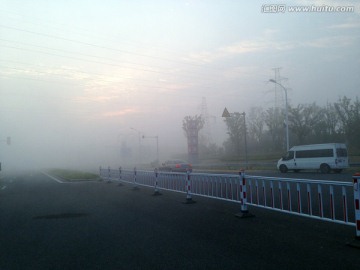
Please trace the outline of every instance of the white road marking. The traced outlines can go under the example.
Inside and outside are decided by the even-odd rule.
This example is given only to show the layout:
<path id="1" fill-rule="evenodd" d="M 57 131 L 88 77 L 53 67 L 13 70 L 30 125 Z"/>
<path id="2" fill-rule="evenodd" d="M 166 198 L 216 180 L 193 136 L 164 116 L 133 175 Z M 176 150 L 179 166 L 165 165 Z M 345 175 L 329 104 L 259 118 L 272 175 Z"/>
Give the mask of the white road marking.
<path id="1" fill-rule="evenodd" d="M 42 172 L 43 174 L 56 181 L 57 182 L 62 184 L 66 182 L 64 182 L 62 181 L 57 178 L 54 177 L 44 172 Z"/>

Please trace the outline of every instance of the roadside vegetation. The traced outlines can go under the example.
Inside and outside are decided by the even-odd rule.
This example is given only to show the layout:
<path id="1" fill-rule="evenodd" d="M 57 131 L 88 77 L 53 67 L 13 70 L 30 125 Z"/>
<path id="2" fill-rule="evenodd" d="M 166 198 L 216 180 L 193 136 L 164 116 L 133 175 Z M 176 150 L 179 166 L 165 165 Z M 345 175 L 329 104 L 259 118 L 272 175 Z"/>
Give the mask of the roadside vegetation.
<path id="1" fill-rule="evenodd" d="M 97 175 L 93 173 L 78 171 L 74 170 L 60 169 L 53 169 L 49 170 L 49 173 L 55 176 L 68 180 L 75 180 L 79 181 L 80 180 L 93 180 L 98 179 L 98 175 Z"/>
<path id="2" fill-rule="evenodd" d="M 230 160 L 244 161 L 245 147 L 245 129 L 246 131 L 247 147 L 248 157 L 249 161 L 260 160 L 278 160 L 286 151 L 285 124 L 285 113 L 283 108 L 271 108 L 265 109 L 261 107 L 253 107 L 246 114 L 246 129 L 245 127 L 244 114 L 237 112 L 232 113 L 231 117 L 224 118 L 227 129 L 228 137 L 221 146 L 212 143 L 207 140 L 204 132 L 199 131 L 199 159 L 202 161 L 215 158 L 226 162 Z M 359 138 L 360 130 L 360 99 L 352 100 L 344 96 L 334 103 L 327 103 L 326 106 L 320 106 L 315 103 L 307 104 L 300 104 L 296 106 L 289 104 L 288 119 L 290 143 L 290 147 L 296 145 L 326 143 L 346 143 L 349 153 L 350 162 L 359 162 L 360 152 L 360 142 Z"/>

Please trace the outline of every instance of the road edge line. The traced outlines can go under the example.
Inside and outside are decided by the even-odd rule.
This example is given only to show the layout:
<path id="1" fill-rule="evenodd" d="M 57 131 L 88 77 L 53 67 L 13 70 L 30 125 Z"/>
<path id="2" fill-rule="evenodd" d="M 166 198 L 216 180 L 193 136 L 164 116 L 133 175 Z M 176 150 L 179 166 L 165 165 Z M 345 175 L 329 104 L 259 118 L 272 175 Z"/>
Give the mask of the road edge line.
<path id="1" fill-rule="evenodd" d="M 53 176 L 48 174 L 43 171 L 42 170 L 42 174 L 43 174 L 52 179 L 56 181 L 57 182 L 62 184 L 66 182 L 64 182 L 62 181 Z"/>

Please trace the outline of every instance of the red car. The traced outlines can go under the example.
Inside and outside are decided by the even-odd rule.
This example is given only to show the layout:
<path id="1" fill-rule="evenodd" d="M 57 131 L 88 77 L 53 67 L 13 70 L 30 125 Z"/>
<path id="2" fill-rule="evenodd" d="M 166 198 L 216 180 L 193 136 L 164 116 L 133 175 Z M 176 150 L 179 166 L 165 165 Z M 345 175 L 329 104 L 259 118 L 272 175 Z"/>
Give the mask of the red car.
<path id="1" fill-rule="evenodd" d="M 192 172 L 192 165 L 182 160 L 168 160 L 161 165 L 163 166 L 159 168 L 159 171 L 178 172 L 188 172 L 186 171 Z"/>

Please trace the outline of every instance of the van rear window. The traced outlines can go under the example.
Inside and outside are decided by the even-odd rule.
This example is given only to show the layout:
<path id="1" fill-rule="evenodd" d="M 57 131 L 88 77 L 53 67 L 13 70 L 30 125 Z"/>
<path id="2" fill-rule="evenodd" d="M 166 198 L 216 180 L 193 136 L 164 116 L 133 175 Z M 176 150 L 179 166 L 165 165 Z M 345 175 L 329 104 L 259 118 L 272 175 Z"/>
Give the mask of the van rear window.
<path id="1" fill-rule="evenodd" d="M 333 149 L 318 149 L 314 150 L 304 150 L 296 151 L 296 158 L 310 158 L 327 157 L 333 157 Z"/>

